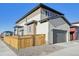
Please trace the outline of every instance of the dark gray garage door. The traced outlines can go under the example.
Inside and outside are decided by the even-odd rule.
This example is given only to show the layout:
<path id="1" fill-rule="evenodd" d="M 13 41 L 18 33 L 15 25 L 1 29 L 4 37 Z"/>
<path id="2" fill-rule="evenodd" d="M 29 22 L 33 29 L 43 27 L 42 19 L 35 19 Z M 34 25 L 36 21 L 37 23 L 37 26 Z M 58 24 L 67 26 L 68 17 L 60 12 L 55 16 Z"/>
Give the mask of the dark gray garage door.
<path id="1" fill-rule="evenodd" d="M 54 45 L 56 43 L 66 42 L 66 32 L 68 31 L 58 30 L 54 29 L 53 32 L 53 41 Z"/>

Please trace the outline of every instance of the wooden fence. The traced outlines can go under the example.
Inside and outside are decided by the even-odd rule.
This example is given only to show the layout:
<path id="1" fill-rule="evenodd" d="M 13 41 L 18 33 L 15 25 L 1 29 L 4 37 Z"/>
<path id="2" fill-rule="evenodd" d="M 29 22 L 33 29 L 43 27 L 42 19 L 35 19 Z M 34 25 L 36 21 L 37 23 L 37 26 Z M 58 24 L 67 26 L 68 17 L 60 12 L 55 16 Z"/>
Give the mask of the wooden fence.
<path id="1" fill-rule="evenodd" d="M 33 36 L 35 35 L 31 35 L 21 36 L 6 36 L 4 37 L 4 41 L 11 46 L 17 49 L 21 48 L 32 47 L 34 43 L 35 46 L 44 45 L 45 43 L 45 34 L 36 34 L 38 35 Z"/>
<path id="2" fill-rule="evenodd" d="M 19 44 L 18 39 L 18 37 L 16 36 L 5 36 L 4 38 L 4 42 L 5 42 L 11 46 L 15 48 L 18 48 L 18 42 Z"/>
<path id="3" fill-rule="evenodd" d="M 45 40 L 45 35 L 43 34 L 39 34 L 35 35 L 35 46 L 44 45 L 46 43 Z"/>

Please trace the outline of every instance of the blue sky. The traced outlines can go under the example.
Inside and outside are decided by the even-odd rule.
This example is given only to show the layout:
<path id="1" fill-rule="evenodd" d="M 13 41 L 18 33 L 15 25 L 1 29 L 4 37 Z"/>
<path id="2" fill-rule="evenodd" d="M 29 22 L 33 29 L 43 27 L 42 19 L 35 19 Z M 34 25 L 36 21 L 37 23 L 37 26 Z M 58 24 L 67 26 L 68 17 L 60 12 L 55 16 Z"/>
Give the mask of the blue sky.
<path id="1" fill-rule="evenodd" d="M 11 30 L 12 32 L 14 25 L 15 27 L 15 22 L 19 19 L 25 14 L 29 12 L 27 11 L 29 11 L 37 5 L 39 4 L 31 4 L 27 3 L 23 4 L 19 3 L 21 4 L 16 3 L 18 4 L 12 3 L 14 4 L 9 3 L 11 4 L 0 4 L 0 32 L 7 31 L 7 30 Z M 61 4 L 62 3 L 58 4 L 54 3 L 56 4 L 53 3 L 49 4 L 44 4 L 56 10 L 61 12 L 61 13 L 65 14 L 65 16 L 68 20 L 70 22 L 74 22 L 79 21 L 79 4 L 70 4 L 66 3 L 65 5 L 65 3 Z"/>

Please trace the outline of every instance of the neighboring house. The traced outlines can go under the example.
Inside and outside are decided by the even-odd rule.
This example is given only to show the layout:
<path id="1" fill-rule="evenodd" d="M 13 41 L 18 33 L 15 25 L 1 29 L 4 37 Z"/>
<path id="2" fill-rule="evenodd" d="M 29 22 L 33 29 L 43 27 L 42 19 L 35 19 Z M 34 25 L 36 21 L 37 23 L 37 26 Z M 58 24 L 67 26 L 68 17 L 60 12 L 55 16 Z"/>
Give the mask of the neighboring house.
<path id="1" fill-rule="evenodd" d="M 5 36 L 12 36 L 13 34 L 13 32 L 11 31 L 3 31 L 5 32 L 1 33 L 1 37 L 3 38 Z"/>
<path id="2" fill-rule="evenodd" d="M 66 19 L 64 16 L 65 15 L 61 13 L 43 4 L 40 4 L 34 8 L 25 15 L 20 19 L 16 22 L 16 26 L 14 28 L 16 35 L 20 35 L 20 34 L 17 33 L 23 33 L 21 35 L 28 35 L 41 34 L 45 34 L 45 39 L 47 44 L 51 44 L 63 42 L 68 42 L 70 39 L 70 31 L 69 33 L 70 29 L 70 24 Z M 21 25 L 21 28 L 18 28 L 18 25 L 20 27 Z M 17 27 L 17 31 L 16 29 Z"/>
<path id="3" fill-rule="evenodd" d="M 72 23 L 70 30 L 70 39 L 73 40 L 78 40 L 79 38 L 79 22 L 76 22 Z"/>

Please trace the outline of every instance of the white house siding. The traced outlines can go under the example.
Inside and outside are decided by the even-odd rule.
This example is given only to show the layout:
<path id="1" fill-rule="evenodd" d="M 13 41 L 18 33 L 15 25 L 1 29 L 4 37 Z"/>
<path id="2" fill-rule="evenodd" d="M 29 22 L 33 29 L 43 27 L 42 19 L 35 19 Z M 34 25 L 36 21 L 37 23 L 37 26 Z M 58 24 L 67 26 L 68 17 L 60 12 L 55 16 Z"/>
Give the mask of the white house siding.
<path id="1" fill-rule="evenodd" d="M 34 27 L 34 23 L 27 26 L 27 34 L 29 35 L 33 35 L 34 33 L 35 28 Z"/>
<path id="2" fill-rule="evenodd" d="M 36 14 L 32 16 L 34 17 L 30 16 L 27 17 L 27 22 L 29 22 L 33 20 L 36 20 L 37 21 L 36 30 L 36 34 L 45 34 L 45 39 L 47 44 L 48 42 L 48 22 L 42 23 L 39 22 L 39 20 L 42 20 L 41 16 L 42 14 L 41 13 L 42 9 L 40 7 L 39 9 L 32 13 L 32 14 Z M 30 34 L 29 32 L 28 34 Z M 29 17 L 30 17 L 30 18 L 29 19 Z M 31 26 L 32 26 L 32 25 L 31 24 Z"/>
<path id="3" fill-rule="evenodd" d="M 21 20 L 21 21 L 16 24 L 16 25 L 21 26 L 25 26 L 25 25 L 27 18 L 25 16 L 25 18 Z"/>
<path id="4" fill-rule="evenodd" d="M 41 8 L 40 8 L 38 9 L 28 16 L 27 17 L 27 23 L 33 21 L 33 20 L 37 21 L 37 24 L 39 20 L 41 20 L 40 16 L 41 18 Z M 29 32 L 29 29 L 28 29 L 27 30 L 27 34 L 33 34 L 33 26 L 35 25 L 31 24 L 29 25 L 25 25 L 27 26 L 27 29 L 28 27 L 31 26 L 31 32 Z M 37 25 L 38 27 L 38 24 Z M 37 29 L 36 28 L 36 30 L 37 30 Z"/>
<path id="5" fill-rule="evenodd" d="M 45 23 L 38 23 L 36 27 L 36 34 L 45 34 L 46 45 L 47 43 L 48 45 L 48 22 L 43 22 Z"/>
<path id="6" fill-rule="evenodd" d="M 33 18 L 27 19 L 27 22 L 29 22 L 33 20 L 39 21 L 40 19 L 41 14 L 40 13 L 38 14 L 37 15 L 32 17 Z"/>
<path id="7" fill-rule="evenodd" d="M 25 24 L 24 29 L 24 35 L 27 35 L 27 26 Z"/>
<path id="8" fill-rule="evenodd" d="M 20 26 L 25 26 L 23 27 L 24 29 L 24 35 L 32 34 L 33 32 L 32 33 L 28 32 L 28 29 L 26 29 L 30 26 L 25 25 L 26 23 L 31 21 L 34 20 L 39 21 L 40 19 L 41 12 L 41 8 L 38 9 L 31 14 L 26 17 L 15 25 Z M 33 27 L 34 26 L 30 25 L 33 30 L 32 26 Z M 17 34 L 17 31 L 16 32 Z"/>
<path id="9" fill-rule="evenodd" d="M 79 26 L 79 24 L 72 24 L 72 26 Z"/>
<path id="10" fill-rule="evenodd" d="M 16 24 L 16 26 L 23 26 L 24 32 L 23 36 L 24 35 L 28 34 L 27 33 L 27 29 L 25 23 L 26 25 L 26 16 L 25 18 Z M 18 32 L 21 34 L 19 30 L 20 30 L 22 29 L 18 29 Z M 17 30 L 15 33 L 17 34 Z"/>
<path id="11" fill-rule="evenodd" d="M 67 43 L 69 39 L 70 40 L 69 36 L 70 38 L 70 32 L 69 34 L 70 28 L 70 26 L 66 23 L 68 22 L 66 22 L 61 18 L 55 18 L 57 19 L 53 19 L 49 20 L 49 42 L 50 44 L 53 43 L 53 29 L 66 30 L 67 32 L 66 37 L 67 41 L 66 39 Z"/>
<path id="12" fill-rule="evenodd" d="M 41 8 L 41 19 L 44 19 L 52 16 L 53 17 L 57 16 L 58 14 L 52 11 L 50 11 L 44 8 Z M 46 12 L 47 10 L 47 14 L 46 16 Z"/>
<path id="13" fill-rule="evenodd" d="M 39 21 L 41 16 L 41 8 L 38 9 L 28 16 L 27 17 L 27 22 L 29 22 L 33 20 Z"/>

